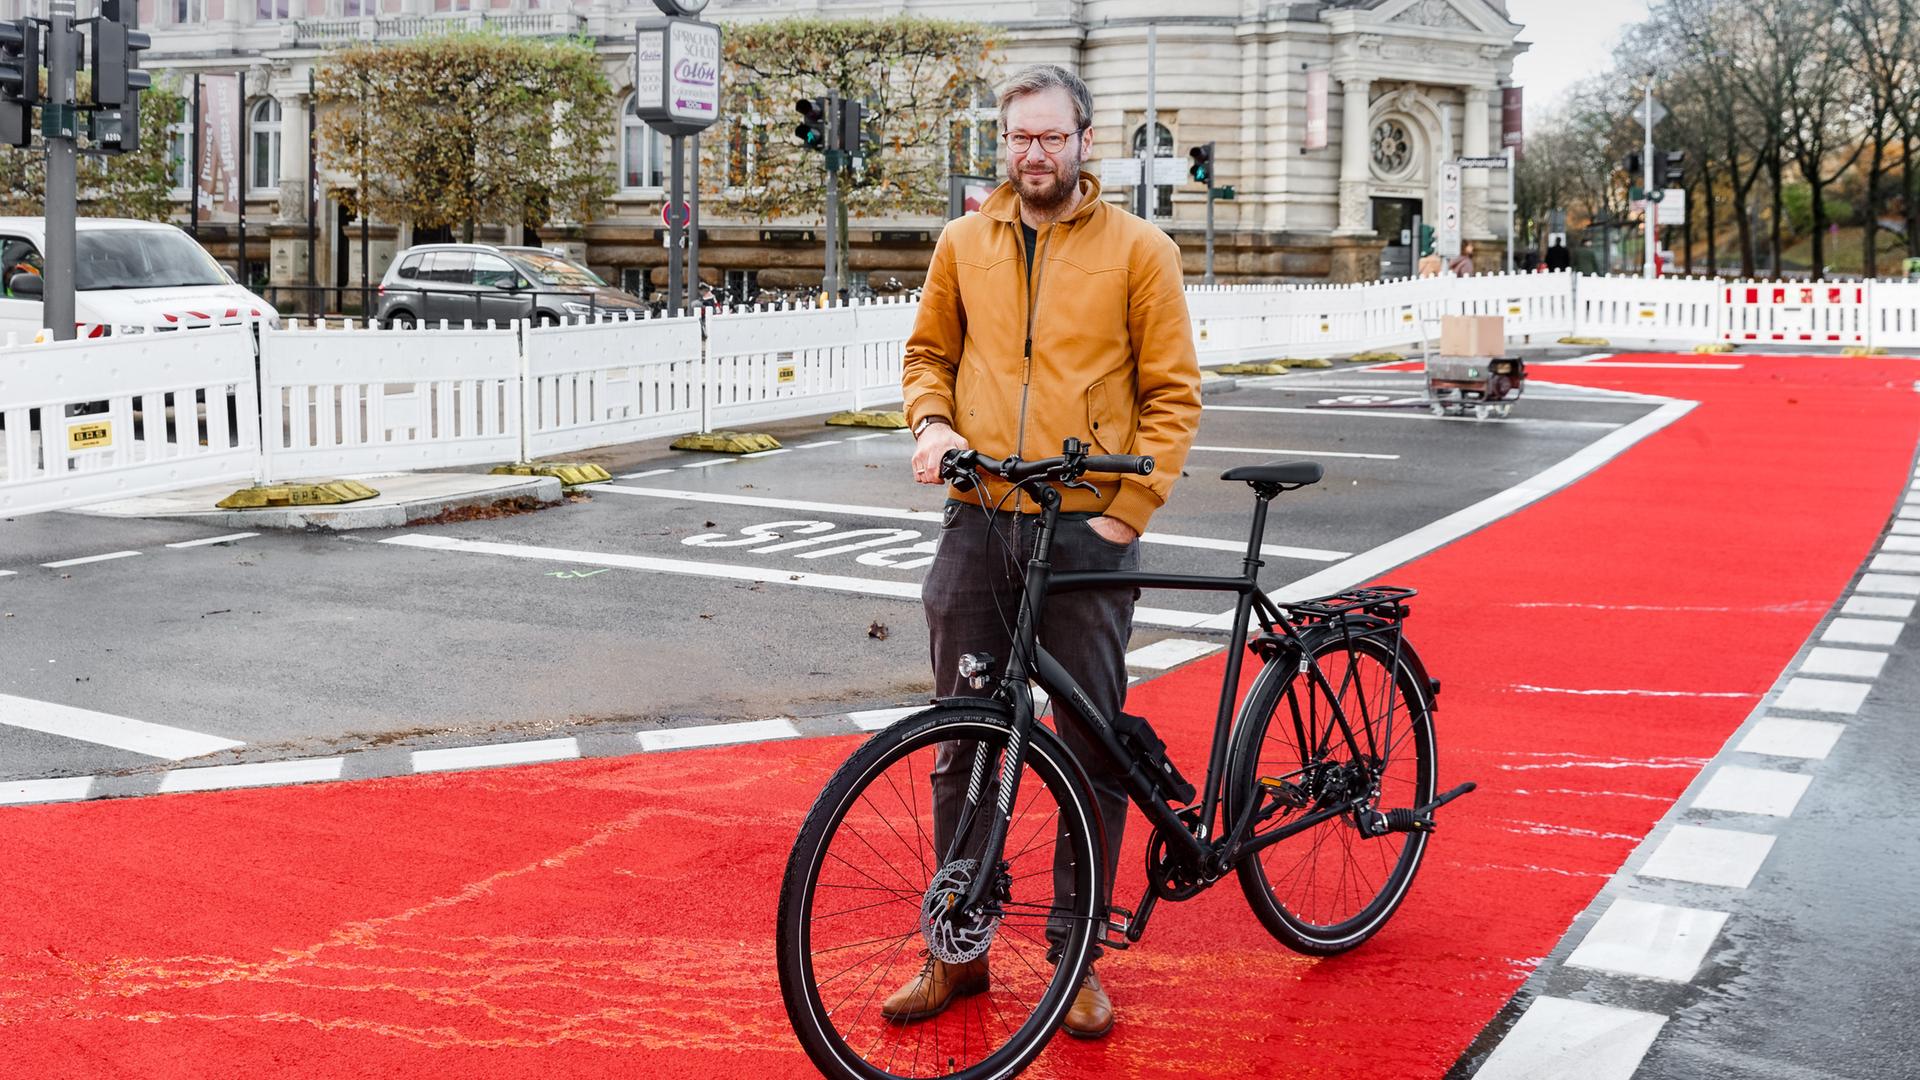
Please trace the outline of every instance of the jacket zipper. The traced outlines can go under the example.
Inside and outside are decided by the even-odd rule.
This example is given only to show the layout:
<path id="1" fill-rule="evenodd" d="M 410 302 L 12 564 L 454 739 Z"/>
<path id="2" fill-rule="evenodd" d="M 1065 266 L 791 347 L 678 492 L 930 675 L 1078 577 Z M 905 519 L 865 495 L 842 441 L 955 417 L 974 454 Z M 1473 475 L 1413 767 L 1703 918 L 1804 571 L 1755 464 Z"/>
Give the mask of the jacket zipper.
<path id="1" fill-rule="evenodd" d="M 1052 232 L 1057 226 L 1053 222 L 1042 227 L 1036 241 L 1032 282 L 1026 292 L 1026 327 L 1023 356 L 1022 392 L 1016 441 L 1016 455 L 1024 457 L 1024 441 L 1033 358 L 1033 330 L 1037 314 L 1037 301 L 1044 276 L 1045 260 Z M 1018 242 L 1024 250 L 1024 235 L 1018 235 L 1021 222 L 1016 218 L 1015 225 Z M 1016 493 L 1015 512 L 1020 513 L 1023 495 Z"/>

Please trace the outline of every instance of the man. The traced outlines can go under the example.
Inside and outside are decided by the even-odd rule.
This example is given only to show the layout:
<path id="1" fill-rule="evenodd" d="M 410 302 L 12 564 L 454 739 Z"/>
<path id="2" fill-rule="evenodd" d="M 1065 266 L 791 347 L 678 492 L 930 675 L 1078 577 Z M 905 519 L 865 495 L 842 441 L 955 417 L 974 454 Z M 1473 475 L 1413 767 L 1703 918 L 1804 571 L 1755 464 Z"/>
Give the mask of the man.
<path id="1" fill-rule="evenodd" d="M 1008 180 L 974 213 L 948 224 L 935 251 L 904 363 L 904 400 L 917 443 L 911 464 L 918 483 L 937 484 L 943 454 L 972 446 L 991 456 L 1057 456 L 1066 437 L 1077 437 L 1099 453 L 1152 455 L 1158 464 L 1153 476 L 1090 477 L 1099 491 L 1066 490 L 1052 557 L 1056 571 L 1136 568 L 1139 536 L 1179 475 L 1200 414 L 1199 379 L 1177 248 L 1160 229 L 1100 200 L 1100 184 L 1080 171 L 1093 145 L 1091 93 L 1075 74 L 1050 64 L 1025 70 L 1003 89 L 999 104 Z M 961 655 L 982 651 L 1005 659 L 1023 577 L 1017 553 L 1032 547 L 1038 505 L 999 482 L 983 480 L 971 493 L 950 492 L 939 547 L 923 590 L 938 695 L 964 694 L 956 668 Z M 1041 640 L 1109 718 L 1119 713 L 1127 686 L 1124 659 L 1133 610 L 1133 591 L 1108 589 L 1061 594 L 1047 604 Z M 933 960 L 886 1001 L 882 1013 L 899 1023 L 931 1017 L 959 997 L 989 988 L 988 956 L 961 966 Z M 1109 891 L 1128 807 L 1126 791 L 1071 709 L 1055 707 L 1062 739 L 1089 770 L 1107 839 Z M 969 755 L 943 744 L 934 769 L 935 842 L 944 850 L 964 796 Z M 1069 1034 L 1096 1038 L 1110 1031 L 1114 1010 L 1091 968 L 1064 1023 Z M 1056 896 L 1066 891 L 1064 870 L 1057 867 Z M 991 527 L 983 507 L 1003 507 Z"/>

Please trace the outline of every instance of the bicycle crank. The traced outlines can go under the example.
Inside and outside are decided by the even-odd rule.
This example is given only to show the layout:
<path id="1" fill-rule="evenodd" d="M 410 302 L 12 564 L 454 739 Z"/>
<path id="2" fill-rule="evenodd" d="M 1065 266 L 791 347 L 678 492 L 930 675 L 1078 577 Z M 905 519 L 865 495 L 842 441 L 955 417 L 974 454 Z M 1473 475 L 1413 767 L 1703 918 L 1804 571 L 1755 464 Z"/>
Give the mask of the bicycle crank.
<path id="1" fill-rule="evenodd" d="M 1362 837 L 1373 838 L 1394 833 L 1431 832 L 1437 827 L 1433 812 L 1450 802 L 1475 790 L 1478 784 L 1467 781 L 1440 795 L 1425 805 L 1415 808 L 1400 808 L 1383 812 L 1372 809 L 1362 809 L 1356 815 L 1356 823 Z"/>

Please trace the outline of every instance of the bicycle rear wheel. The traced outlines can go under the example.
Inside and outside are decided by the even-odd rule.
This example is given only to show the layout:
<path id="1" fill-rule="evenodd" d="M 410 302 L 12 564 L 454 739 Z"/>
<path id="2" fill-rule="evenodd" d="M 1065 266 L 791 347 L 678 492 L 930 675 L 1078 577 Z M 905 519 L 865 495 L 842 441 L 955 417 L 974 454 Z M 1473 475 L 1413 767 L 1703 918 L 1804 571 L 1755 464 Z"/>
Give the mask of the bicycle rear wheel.
<path id="1" fill-rule="evenodd" d="M 1084 774 L 1051 731 L 1040 725 L 1025 750 L 996 887 L 1001 898 L 984 917 L 963 922 L 929 918 L 973 880 L 996 796 L 1011 721 L 988 710 L 942 707 L 914 715 L 873 736 L 836 772 L 807 817 L 788 863 L 779 904 L 777 963 L 786 1010 L 803 1047 L 825 1076 L 863 1079 L 950 1077 L 972 1080 L 1012 1076 L 1039 1054 L 1069 1007 L 1093 939 L 1102 839 Z M 970 953 L 987 958 L 988 983 L 924 1019 L 898 1023 L 882 1013 L 882 1003 L 932 957 L 964 964 Z M 975 775 L 985 811 L 974 819 L 955 858 L 943 864 L 945 833 L 957 827 L 951 820 L 936 826 L 929 778 L 942 747 L 961 764 L 960 793 Z"/>
<path id="2" fill-rule="evenodd" d="M 1257 838 L 1315 811 L 1369 793 L 1367 808 L 1381 811 L 1422 806 L 1433 798 L 1437 771 L 1428 683 L 1409 647 L 1401 645 L 1397 657 L 1391 640 L 1321 634 L 1306 641 L 1325 683 L 1283 665 L 1267 665 L 1251 689 L 1236 728 L 1228 795 L 1229 822 L 1251 801 L 1270 813 L 1252 833 Z M 1404 899 L 1430 837 L 1422 831 L 1363 836 L 1355 813 L 1348 811 L 1244 858 L 1236 868 L 1248 902 L 1267 929 L 1287 947 L 1311 955 L 1332 955 L 1357 947 L 1384 925 Z M 1346 718 L 1361 753 L 1354 754 L 1336 720 L 1335 701 Z"/>

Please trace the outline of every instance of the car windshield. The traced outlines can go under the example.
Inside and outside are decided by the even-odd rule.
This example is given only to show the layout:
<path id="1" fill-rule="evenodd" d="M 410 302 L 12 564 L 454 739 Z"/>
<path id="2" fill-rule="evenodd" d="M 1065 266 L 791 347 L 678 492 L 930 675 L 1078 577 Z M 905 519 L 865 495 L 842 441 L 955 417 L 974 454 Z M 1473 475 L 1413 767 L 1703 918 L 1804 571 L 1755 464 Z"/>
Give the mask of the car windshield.
<path id="1" fill-rule="evenodd" d="M 541 283 L 549 285 L 606 287 L 606 282 L 588 268 L 558 255 L 542 252 L 515 252 L 515 256 L 535 279 Z"/>
<path id="2" fill-rule="evenodd" d="M 81 291 L 215 285 L 228 284 L 226 275 L 210 255 L 188 236 L 171 228 L 84 230 L 77 235 L 75 289 Z"/>

